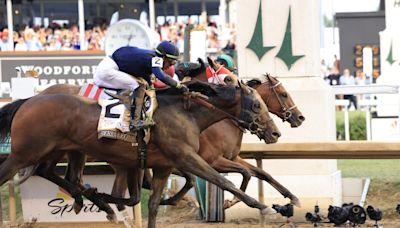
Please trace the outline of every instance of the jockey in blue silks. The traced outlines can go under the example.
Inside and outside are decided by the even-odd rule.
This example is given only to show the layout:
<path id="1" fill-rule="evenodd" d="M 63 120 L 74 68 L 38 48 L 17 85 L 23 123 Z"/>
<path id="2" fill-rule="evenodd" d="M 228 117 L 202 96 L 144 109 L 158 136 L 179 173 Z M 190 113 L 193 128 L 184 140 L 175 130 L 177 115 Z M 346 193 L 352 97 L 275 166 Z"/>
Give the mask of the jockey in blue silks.
<path id="1" fill-rule="evenodd" d="M 109 88 L 118 89 L 127 89 L 133 92 L 137 95 L 132 97 L 131 120 L 130 129 L 136 130 L 154 125 L 154 122 L 150 119 L 141 120 L 141 111 L 143 106 L 145 91 L 145 86 L 138 82 L 134 77 L 143 78 L 150 85 L 152 85 L 151 75 L 153 75 L 164 83 L 172 87 L 178 88 L 183 92 L 187 92 L 188 88 L 184 85 L 174 80 L 163 72 L 163 70 L 167 69 L 171 66 L 175 65 L 179 56 L 179 50 L 175 45 L 168 41 L 163 41 L 157 46 L 155 50 L 148 50 L 130 46 L 122 47 L 118 49 L 110 56 L 105 57 L 98 66 L 94 75 L 94 81 L 96 85 Z"/>

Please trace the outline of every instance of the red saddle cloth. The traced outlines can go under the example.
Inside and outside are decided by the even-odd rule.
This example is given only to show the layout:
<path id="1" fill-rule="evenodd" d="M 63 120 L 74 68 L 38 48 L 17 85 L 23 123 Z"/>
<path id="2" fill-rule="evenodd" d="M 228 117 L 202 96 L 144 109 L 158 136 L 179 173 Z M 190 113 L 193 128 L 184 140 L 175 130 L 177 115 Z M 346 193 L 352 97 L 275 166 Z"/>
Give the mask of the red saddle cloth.
<path id="1" fill-rule="evenodd" d="M 94 84 L 90 83 L 88 84 L 84 84 L 81 88 L 79 94 L 81 96 L 89 98 L 94 100 L 98 100 L 109 99 L 111 98 L 105 91 L 106 88 L 100 87 Z M 108 89 L 106 90 L 110 93 L 116 93 L 114 90 Z"/>

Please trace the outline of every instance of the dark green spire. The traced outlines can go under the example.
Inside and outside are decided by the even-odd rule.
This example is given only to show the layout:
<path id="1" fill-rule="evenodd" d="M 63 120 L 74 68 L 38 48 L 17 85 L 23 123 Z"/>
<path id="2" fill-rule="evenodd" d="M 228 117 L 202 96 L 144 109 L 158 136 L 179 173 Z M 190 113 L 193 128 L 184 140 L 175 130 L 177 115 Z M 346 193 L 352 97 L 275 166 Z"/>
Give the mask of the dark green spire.
<path id="1" fill-rule="evenodd" d="M 257 56 L 260 61 L 264 55 L 269 51 L 275 47 L 276 46 L 270 46 L 264 47 L 263 41 L 262 18 L 262 9 L 261 0 L 260 1 L 260 2 L 257 19 L 255 28 L 251 40 L 247 46 L 246 48 L 251 49 Z"/>
<path id="2" fill-rule="evenodd" d="M 306 55 L 293 55 L 292 42 L 291 20 L 291 9 L 289 6 L 289 12 L 286 29 L 284 38 L 280 49 L 276 57 L 282 60 L 286 65 L 288 69 L 289 70 L 290 70 L 292 66 L 296 61 L 305 56 Z"/>

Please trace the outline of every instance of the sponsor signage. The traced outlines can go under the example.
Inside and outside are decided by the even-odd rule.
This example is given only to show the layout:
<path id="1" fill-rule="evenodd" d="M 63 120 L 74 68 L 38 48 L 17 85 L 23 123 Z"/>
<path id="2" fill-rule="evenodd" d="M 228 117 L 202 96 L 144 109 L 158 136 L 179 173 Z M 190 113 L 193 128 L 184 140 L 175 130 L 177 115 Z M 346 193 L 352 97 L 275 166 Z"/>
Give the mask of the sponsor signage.
<path id="1" fill-rule="evenodd" d="M 70 84 L 81 85 L 88 82 L 92 82 L 93 74 L 98 64 L 104 56 L 101 52 L 96 55 L 90 54 L 86 54 L 71 55 L 64 55 L 61 53 L 58 55 L 46 55 L 46 53 L 30 54 L 29 56 L 19 55 L 0 55 L 0 73 L 1 89 L 0 94 L 1 98 L 10 98 L 11 78 L 18 76 L 17 75 L 17 71 L 21 71 L 23 76 L 27 71 L 34 70 L 39 73 L 38 86 L 45 86 L 51 84 L 63 84 L 67 83 Z"/>
<path id="2" fill-rule="evenodd" d="M 74 200 L 66 191 L 54 184 L 40 177 L 34 176 L 29 178 L 26 182 L 21 185 L 21 198 L 24 221 L 30 221 L 35 218 L 39 222 L 73 222 L 77 221 L 81 222 L 88 221 L 107 221 L 105 212 L 100 211 L 98 207 L 88 200 L 84 199 L 84 205 L 80 213 L 76 215 L 73 209 Z M 92 186 L 97 187 L 99 192 L 111 193 L 112 188 L 112 184 L 114 180 L 114 175 L 85 175 L 83 178 L 87 187 Z M 123 220 L 115 206 L 116 205 L 110 204 L 117 216 L 119 220 Z M 132 219 L 132 212 L 131 207 L 127 207 L 129 213 Z"/>

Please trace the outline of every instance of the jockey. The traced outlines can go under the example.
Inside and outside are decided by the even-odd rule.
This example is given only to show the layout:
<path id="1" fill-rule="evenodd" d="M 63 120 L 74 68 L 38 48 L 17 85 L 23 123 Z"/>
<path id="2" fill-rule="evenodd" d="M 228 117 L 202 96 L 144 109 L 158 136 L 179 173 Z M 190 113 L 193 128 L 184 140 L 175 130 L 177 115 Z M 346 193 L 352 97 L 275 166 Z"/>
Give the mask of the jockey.
<path id="1" fill-rule="evenodd" d="M 236 67 L 233 60 L 229 55 L 225 54 L 222 54 L 218 56 L 215 61 L 221 64 L 230 71 L 234 73 L 235 73 L 236 69 Z"/>
<path id="2" fill-rule="evenodd" d="M 94 81 L 96 85 L 109 88 L 118 89 L 127 89 L 133 92 L 132 94 L 131 113 L 131 121 L 130 126 L 131 130 L 138 130 L 142 128 L 146 128 L 155 124 L 151 118 L 147 118 L 144 121 L 140 119 L 144 101 L 145 89 L 145 84 L 140 83 L 140 78 L 144 79 L 152 88 L 152 82 L 151 75 L 154 74 L 156 78 L 168 85 L 179 89 L 183 92 L 187 92 L 188 88 L 183 84 L 177 82 L 163 72 L 163 70 L 167 69 L 171 66 L 175 65 L 179 55 L 179 49 L 169 41 L 163 41 L 157 46 L 155 50 L 148 50 L 130 46 L 122 47 L 118 49 L 110 56 L 105 57 L 98 66 L 94 75 Z"/>

